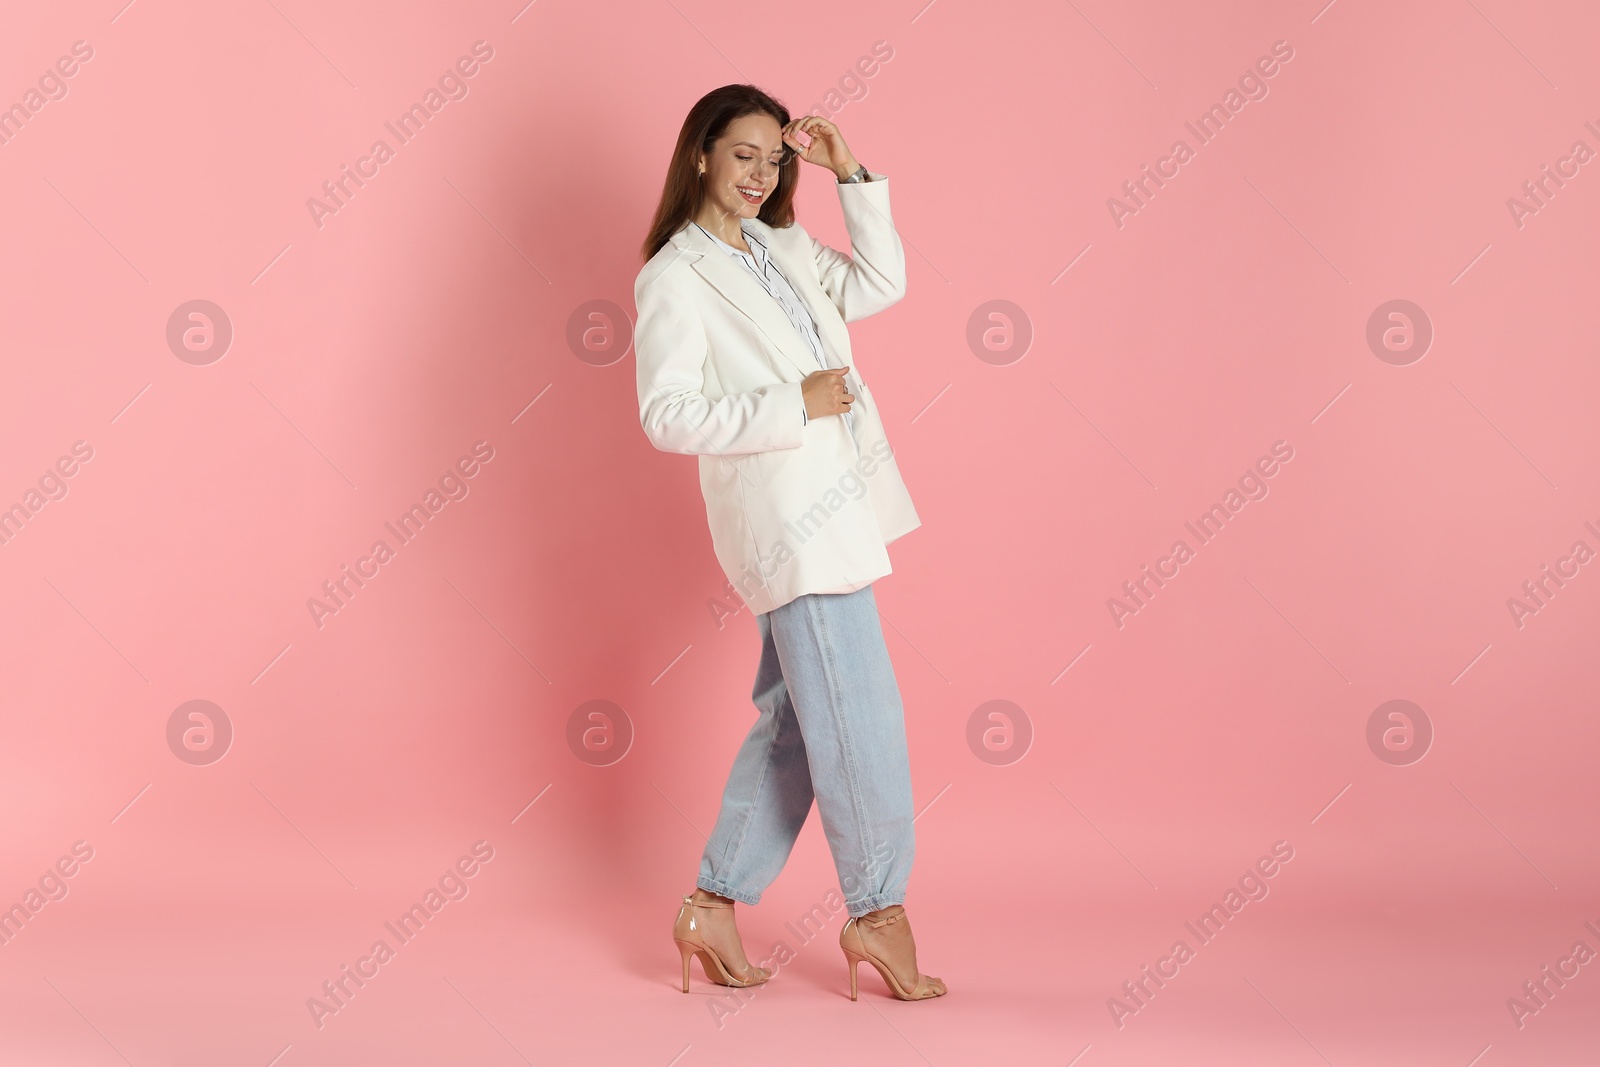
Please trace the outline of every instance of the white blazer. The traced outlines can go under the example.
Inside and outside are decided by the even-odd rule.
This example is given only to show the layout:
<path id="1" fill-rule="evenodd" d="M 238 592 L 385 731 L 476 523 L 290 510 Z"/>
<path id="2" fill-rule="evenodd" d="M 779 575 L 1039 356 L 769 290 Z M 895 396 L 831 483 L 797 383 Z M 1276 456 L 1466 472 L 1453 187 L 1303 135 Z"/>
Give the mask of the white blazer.
<path id="1" fill-rule="evenodd" d="M 777 230 L 758 220 L 744 220 L 767 240 L 768 254 L 810 311 L 831 366 L 847 365 L 854 434 L 840 415 L 805 419 L 801 382 L 819 368 L 809 345 L 760 283 L 692 223 L 685 223 L 640 271 L 635 282 L 637 387 L 641 426 L 656 449 L 699 456 L 699 477 L 716 558 L 734 589 L 755 613 L 765 613 L 809 592 L 852 592 L 892 572 L 886 545 L 922 524 L 896 465 L 861 360 L 852 350 L 846 323 L 882 310 L 902 299 L 906 289 L 904 252 L 891 217 L 887 177 L 869 171 L 869 181 L 837 185 L 853 253 L 848 256 L 812 238 L 798 223 Z"/>

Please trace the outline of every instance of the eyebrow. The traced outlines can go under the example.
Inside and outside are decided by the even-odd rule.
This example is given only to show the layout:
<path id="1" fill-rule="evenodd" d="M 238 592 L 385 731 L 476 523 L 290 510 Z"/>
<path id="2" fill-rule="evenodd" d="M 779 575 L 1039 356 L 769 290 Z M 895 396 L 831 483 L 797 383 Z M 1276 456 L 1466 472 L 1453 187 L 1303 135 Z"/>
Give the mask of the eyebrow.
<path id="1" fill-rule="evenodd" d="M 749 142 L 737 142 L 733 147 L 744 146 L 748 146 L 757 151 L 761 151 L 760 146 L 754 144 Z M 789 146 L 785 145 L 781 145 L 779 147 L 769 151 L 772 152 L 778 152 Z"/>

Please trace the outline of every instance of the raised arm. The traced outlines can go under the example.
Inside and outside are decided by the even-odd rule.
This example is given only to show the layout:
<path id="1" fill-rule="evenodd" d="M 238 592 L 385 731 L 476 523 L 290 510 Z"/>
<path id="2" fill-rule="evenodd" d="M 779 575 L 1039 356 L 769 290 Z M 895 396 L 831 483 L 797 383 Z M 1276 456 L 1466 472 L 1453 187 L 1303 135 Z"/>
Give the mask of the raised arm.
<path id="1" fill-rule="evenodd" d="M 868 181 L 837 184 L 853 253 L 848 255 L 810 238 L 821 285 L 847 323 L 881 311 L 899 301 L 907 292 L 904 251 L 891 217 L 887 177 L 868 171 Z"/>
<path id="2" fill-rule="evenodd" d="M 686 454 L 735 455 L 802 446 L 804 439 L 804 403 L 801 382 L 780 382 L 712 401 L 703 394 L 704 366 L 708 349 L 704 326 L 680 280 L 672 271 L 645 271 L 636 282 L 635 295 L 638 319 L 634 338 L 641 426 L 654 447 L 664 451 Z"/>

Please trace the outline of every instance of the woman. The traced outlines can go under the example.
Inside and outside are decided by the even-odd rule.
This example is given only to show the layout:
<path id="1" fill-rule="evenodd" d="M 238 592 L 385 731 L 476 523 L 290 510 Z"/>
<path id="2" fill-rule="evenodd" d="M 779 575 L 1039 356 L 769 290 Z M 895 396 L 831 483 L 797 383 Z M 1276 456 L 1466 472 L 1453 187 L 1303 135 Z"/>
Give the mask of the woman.
<path id="1" fill-rule="evenodd" d="M 684 898 L 673 927 L 687 993 L 690 956 L 698 956 L 707 979 L 725 986 L 756 986 L 773 973 L 746 958 L 734 919 L 734 902 L 754 904 L 781 870 L 815 798 L 850 915 L 839 935 L 856 999 L 858 962 L 871 962 L 900 1000 L 944 995 L 945 983 L 920 973 L 903 900 L 913 856 L 913 806 L 902 704 L 880 627 L 870 582 L 891 572 L 885 545 L 921 524 L 899 474 L 868 386 L 853 366 L 846 323 L 884 309 L 905 295 L 904 253 L 890 217 L 887 179 L 860 166 L 834 124 L 814 115 L 792 120 L 783 105 L 751 85 L 728 85 L 706 94 L 690 111 L 680 132 L 634 290 L 638 312 L 635 340 L 641 425 L 655 448 L 697 456 L 715 554 L 730 582 L 754 612 L 763 644 L 752 698 L 760 713 L 735 759 L 693 894 Z M 820 244 L 793 221 L 800 160 L 834 172 L 853 255 Z"/>

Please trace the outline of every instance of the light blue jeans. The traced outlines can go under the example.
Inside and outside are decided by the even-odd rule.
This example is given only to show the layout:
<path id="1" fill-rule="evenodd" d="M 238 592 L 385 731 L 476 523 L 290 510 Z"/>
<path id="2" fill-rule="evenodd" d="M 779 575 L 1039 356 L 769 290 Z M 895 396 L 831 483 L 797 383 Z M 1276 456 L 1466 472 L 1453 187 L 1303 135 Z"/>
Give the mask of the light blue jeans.
<path id="1" fill-rule="evenodd" d="M 849 594 L 807 594 L 756 617 L 763 643 L 752 699 L 760 713 L 734 760 L 715 827 L 702 855 L 698 887 L 753 905 L 783 868 L 815 798 L 849 915 L 856 917 L 903 901 L 914 853 L 913 802 L 903 708 L 870 585 Z"/>

